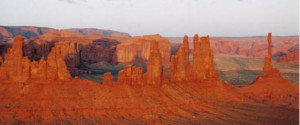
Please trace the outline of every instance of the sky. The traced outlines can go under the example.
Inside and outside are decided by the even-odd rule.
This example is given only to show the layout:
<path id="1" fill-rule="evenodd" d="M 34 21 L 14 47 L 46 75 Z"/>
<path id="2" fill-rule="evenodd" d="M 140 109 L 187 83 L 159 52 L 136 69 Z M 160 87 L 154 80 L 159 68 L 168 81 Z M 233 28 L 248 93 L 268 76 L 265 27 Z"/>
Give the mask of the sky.
<path id="1" fill-rule="evenodd" d="M 181 37 L 186 34 L 191 36 L 198 32 L 199 35 L 222 36 L 266 36 L 269 31 L 276 35 L 284 36 L 295 35 L 299 35 L 299 0 L 0 0 L 0 25 L 9 26 L 33 26 L 48 27 L 60 29 L 71 28 L 93 28 L 114 30 L 128 33 L 133 36 L 141 35 L 158 34 L 168 37 L 174 36 Z"/>

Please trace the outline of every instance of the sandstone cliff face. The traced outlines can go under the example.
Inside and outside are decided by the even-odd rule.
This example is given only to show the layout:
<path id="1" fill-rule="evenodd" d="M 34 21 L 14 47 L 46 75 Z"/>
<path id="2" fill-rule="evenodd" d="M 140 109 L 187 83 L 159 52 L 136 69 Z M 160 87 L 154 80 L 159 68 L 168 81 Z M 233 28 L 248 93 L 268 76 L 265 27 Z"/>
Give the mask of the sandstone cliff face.
<path id="1" fill-rule="evenodd" d="M 150 36 L 146 36 L 138 37 L 140 36 L 129 38 L 125 40 L 120 44 L 117 47 L 116 54 L 117 52 L 117 58 L 118 62 L 123 63 L 127 63 L 131 62 L 137 58 L 142 58 L 140 59 L 148 60 L 150 53 L 151 41 L 154 40 L 158 41 L 158 45 L 160 52 L 162 56 L 162 64 L 165 65 L 169 65 L 170 53 L 171 48 L 170 47 L 170 43 L 167 39 L 162 37 L 159 35 L 148 35 Z"/>
<path id="2" fill-rule="evenodd" d="M 118 76 L 118 83 L 121 84 L 125 84 L 135 86 L 143 86 L 147 85 L 156 86 L 161 86 L 162 82 L 163 83 L 165 84 L 169 82 L 168 76 L 165 68 L 163 71 L 162 66 L 162 62 L 161 55 L 159 50 L 158 43 L 157 41 L 153 40 L 151 43 L 151 47 L 149 59 L 147 65 L 147 71 L 144 75 L 143 72 L 143 68 L 139 67 L 132 66 L 130 65 L 124 66 L 124 69 L 119 71 Z"/>
<path id="3" fill-rule="evenodd" d="M 213 53 L 210 47 L 210 45 L 209 36 L 205 37 L 201 37 L 199 41 L 198 38 L 199 40 L 197 33 L 194 37 L 194 45 L 193 60 L 193 64 L 190 77 L 191 80 L 203 81 L 204 80 L 218 80 L 219 78 L 218 70 L 214 67 L 213 62 Z"/>
<path id="4" fill-rule="evenodd" d="M 292 62 L 299 63 L 299 49 L 295 50 L 291 52 L 289 52 L 284 56 L 279 57 L 279 62 Z"/>
<path id="5" fill-rule="evenodd" d="M 188 36 L 186 35 L 185 34 L 183 43 L 180 47 L 175 57 L 175 54 L 174 57 L 172 55 L 171 64 L 171 68 L 170 73 L 171 71 L 170 80 L 173 81 L 178 81 L 187 80 L 187 78 L 189 74 L 191 69 L 191 65 L 189 59 L 189 47 Z"/>
<path id="6" fill-rule="evenodd" d="M 48 54 L 49 54 L 51 49 L 54 45 L 55 44 L 45 42 L 45 41 L 37 39 L 31 39 L 29 42 L 24 44 L 24 56 L 27 56 L 31 61 L 34 60 L 40 60 L 42 56 L 43 57 L 46 58 Z"/>
<path id="7" fill-rule="evenodd" d="M 236 53 L 240 46 L 238 42 L 228 40 L 219 38 L 214 38 L 210 40 L 211 46 L 210 44 L 212 51 L 213 49 L 214 54 L 227 54 L 231 55 L 238 54 Z"/>
<path id="8" fill-rule="evenodd" d="M 158 47 L 158 42 L 154 40 L 151 43 L 150 55 L 148 60 L 147 67 L 146 78 L 147 84 L 151 85 L 155 85 L 160 86 L 162 81 L 162 59 L 161 54 Z"/>
<path id="9" fill-rule="evenodd" d="M 0 79 L 4 80 L 8 80 L 18 82 L 22 82 L 26 81 L 30 79 L 51 80 L 67 80 L 71 79 L 71 77 L 65 63 L 58 50 L 58 47 L 54 47 L 48 56 L 48 58 L 46 62 L 43 57 L 41 58 L 40 62 L 35 61 L 31 62 L 28 58 L 29 57 L 23 57 L 23 53 L 24 39 L 22 36 L 18 36 L 14 38 L 14 44 L 12 48 L 9 48 L 7 53 L 5 57 L 5 60 L 3 64 L 0 68 Z"/>
<path id="10" fill-rule="evenodd" d="M 238 50 L 237 49 L 237 54 L 240 55 L 247 56 L 248 55 L 249 47 L 247 46 L 250 46 L 245 43 L 241 43 L 243 44 L 240 44 L 240 46 Z"/>
<path id="11" fill-rule="evenodd" d="M 60 52 L 61 52 L 59 46 L 55 45 L 55 47 L 53 48 L 48 56 L 47 61 L 47 79 L 54 80 L 67 80 L 71 79 L 71 77 L 66 65 L 66 64 Z"/>
<path id="12" fill-rule="evenodd" d="M 80 62 L 79 47 L 78 43 L 76 42 L 61 41 L 55 44 L 55 45 L 57 48 L 59 52 L 59 53 L 66 63 L 68 67 L 72 68 L 76 68 L 76 67 L 80 66 Z"/>
<path id="13" fill-rule="evenodd" d="M 116 48 L 119 43 L 117 40 L 110 39 L 104 38 L 101 39 L 93 40 L 93 43 L 92 43 L 90 48 L 89 49 L 86 53 L 88 53 L 88 57 L 87 61 L 90 63 L 94 63 L 104 61 L 112 64 L 116 64 L 117 62 Z M 83 52 L 85 52 L 84 50 Z"/>
<path id="14" fill-rule="evenodd" d="M 5 56 L 5 60 L 3 64 L 1 66 L 3 75 L 0 75 L 1 78 L 4 79 L 15 81 L 23 81 L 23 78 L 26 78 L 29 76 L 25 76 L 23 77 L 23 75 L 28 75 L 26 74 L 22 74 L 26 72 L 26 71 L 23 72 L 23 65 L 27 65 L 27 61 L 25 57 L 23 59 L 23 44 L 24 38 L 21 36 L 16 36 L 14 39 L 14 43 L 12 48 L 9 48 L 6 55 Z M 26 69 L 28 69 L 27 67 Z"/>

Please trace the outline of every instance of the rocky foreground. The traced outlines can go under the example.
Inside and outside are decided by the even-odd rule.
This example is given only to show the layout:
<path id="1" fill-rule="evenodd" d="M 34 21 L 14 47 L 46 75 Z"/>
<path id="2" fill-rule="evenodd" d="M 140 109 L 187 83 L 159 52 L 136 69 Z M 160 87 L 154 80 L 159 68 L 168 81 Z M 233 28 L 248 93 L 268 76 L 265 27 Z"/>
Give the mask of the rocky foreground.
<path id="1" fill-rule="evenodd" d="M 61 57 L 60 51 L 54 47 L 49 54 L 47 59 L 36 62 L 30 62 L 27 57 L 23 57 L 23 38 L 20 36 L 16 37 L 13 48 L 9 50 L 5 57 L 4 63 L 0 66 L 0 124 L 111 124 L 299 124 L 298 114 L 299 108 L 299 87 L 282 78 L 279 69 L 274 68 L 270 60 L 272 58 L 271 37 L 269 33 L 268 42 L 269 46 L 268 55 L 265 59 L 265 63 L 262 77 L 258 77 L 254 83 L 248 86 L 240 87 L 235 87 L 226 82 L 222 83 L 219 79 L 219 74 L 213 64 L 213 53 L 210 47 L 210 41 L 209 36 L 202 37 L 194 36 L 193 64 L 187 61 L 189 53 L 187 43 L 188 38 L 186 35 L 182 45 L 176 55 L 173 56 L 171 62 L 171 69 L 169 77 L 166 71 L 162 66 L 163 61 L 159 49 L 158 44 L 155 40 L 151 42 L 150 52 L 147 67 L 147 72 L 143 73 L 142 67 L 126 66 L 118 73 L 118 82 L 113 82 L 111 73 L 104 73 L 104 83 L 100 84 L 90 81 L 70 77 L 65 63 Z"/>

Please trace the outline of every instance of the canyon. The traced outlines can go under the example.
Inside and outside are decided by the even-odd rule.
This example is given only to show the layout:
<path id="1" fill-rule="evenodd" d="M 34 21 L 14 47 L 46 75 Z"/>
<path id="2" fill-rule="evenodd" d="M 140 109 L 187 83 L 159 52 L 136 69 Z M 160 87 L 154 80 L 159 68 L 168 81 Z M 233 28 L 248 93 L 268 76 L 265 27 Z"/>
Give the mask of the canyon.
<path id="1" fill-rule="evenodd" d="M 189 48 L 189 37 L 185 35 L 177 53 L 170 57 L 171 49 L 169 44 L 159 35 L 125 38 L 118 37 L 93 41 L 96 36 L 86 36 L 75 33 L 77 37 L 69 37 L 67 41 L 61 42 L 66 37 L 59 37 L 58 42 L 53 43 L 52 47 L 41 45 L 49 51 L 44 54 L 29 56 L 25 54 L 25 39 L 21 36 L 14 37 L 12 48 L 8 48 L 3 58 L 0 70 L 0 124 L 7 124 L 299 124 L 299 87 L 281 76 L 279 69 L 274 67 L 272 63 L 273 54 L 276 49 L 272 45 L 272 34 L 268 33 L 267 46 L 264 63 L 262 70 L 262 76 L 258 76 L 252 84 L 240 87 L 234 86 L 227 82 L 220 81 L 220 74 L 214 64 L 214 52 L 211 46 L 211 37 L 194 35 L 193 40 L 193 52 Z M 146 71 L 141 67 L 126 64 L 118 73 L 117 81 L 113 81 L 113 75 L 109 72 L 103 74 L 104 81 L 100 84 L 92 81 L 81 79 L 77 77 L 72 78 L 68 69 L 73 66 L 77 68 L 86 62 L 87 55 L 81 47 L 80 41 L 90 44 L 95 44 L 91 47 L 101 46 L 95 49 L 101 50 L 105 54 L 116 51 L 119 45 L 125 48 L 122 53 L 130 60 L 133 54 L 146 60 Z M 109 59 L 100 55 L 91 55 L 94 57 L 109 61 L 120 60 L 113 55 L 109 55 Z M 128 42 L 127 39 L 146 39 L 147 42 Z M 74 32 L 64 31 L 57 34 L 73 36 Z M 143 43 L 142 47 L 128 47 Z M 170 65 L 169 74 L 164 65 Z M 192 62 L 188 56 L 192 53 Z M 121 43 L 117 46 L 115 40 Z M 166 60 L 167 56 L 172 61 Z M 68 42 L 73 40 L 78 42 Z"/>

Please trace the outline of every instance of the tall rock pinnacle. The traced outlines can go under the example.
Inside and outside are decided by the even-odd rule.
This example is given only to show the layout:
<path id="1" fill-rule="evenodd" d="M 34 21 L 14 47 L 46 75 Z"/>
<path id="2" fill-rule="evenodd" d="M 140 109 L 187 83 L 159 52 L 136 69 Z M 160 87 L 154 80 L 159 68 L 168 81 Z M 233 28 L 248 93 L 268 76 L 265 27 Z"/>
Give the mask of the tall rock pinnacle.
<path id="1" fill-rule="evenodd" d="M 189 48 L 188 37 L 186 34 L 184 37 L 183 43 L 180 47 L 176 55 L 177 56 L 172 57 L 171 62 L 171 71 L 169 71 L 173 74 L 171 75 L 170 76 L 171 81 L 178 81 L 187 80 L 187 77 L 190 71 L 191 67 L 189 59 Z"/>
<path id="2" fill-rule="evenodd" d="M 263 77 L 276 77 L 280 76 L 281 78 L 280 72 L 278 68 L 273 68 L 272 61 L 272 41 L 271 36 L 272 38 L 272 33 L 268 33 L 268 54 L 266 58 L 265 56 L 265 61 L 263 69 Z"/>
<path id="3" fill-rule="evenodd" d="M 150 55 L 148 60 L 147 69 L 146 78 L 147 84 L 152 85 L 161 85 L 162 79 L 162 64 L 161 53 L 159 52 L 158 43 L 158 42 L 154 40 L 151 42 Z"/>

